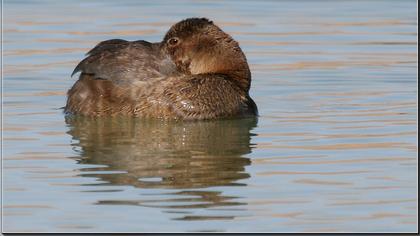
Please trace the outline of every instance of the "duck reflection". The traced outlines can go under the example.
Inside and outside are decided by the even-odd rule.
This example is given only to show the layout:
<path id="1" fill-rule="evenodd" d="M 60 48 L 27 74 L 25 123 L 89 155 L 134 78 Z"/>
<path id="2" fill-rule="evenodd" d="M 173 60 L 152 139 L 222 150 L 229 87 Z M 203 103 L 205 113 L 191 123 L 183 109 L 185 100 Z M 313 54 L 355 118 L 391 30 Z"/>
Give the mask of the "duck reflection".
<path id="1" fill-rule="evenodd" d="M 251 152 L 250 139 L 252 135 L 251 131 L 257 124 L 257 118 L 192 122 L 153 120 L 148 120 L 132 118 L 94 118 L 75 116 L 68 116 L 65 120 L 69 126 L 69 133 L 76 142 L 73 144 L 80 153 L 80 164 L 88 164 L 101 165 L 106 167 L 80 169 L 83 176 L 97 177 L 106 182 L 107 185 L 128 185 L 140 188 L 181 189 L 183 190 L 172 194 L 179 196 L 193 195 L 195 200 L 209 202 L 196 205 L 196 207 L 203 208 L 213 205 L 225 205 L 234 204 L 225 201 L 236 197 L 224 196 L 220 192 L 210 191 L 201 191 L 195 189 L 216 186 L 230 186 L 245 185 L 237 181 L 251 177 L 244 169 L 251 161 L 243 155 Z M 127 204 L 144 205 L 144 201 L 127 202 L 109 201 L 103 201 L 99 204 Z M 191 204 L 182 206 L 178 204 L 172 208 L 192 208 Z"/>

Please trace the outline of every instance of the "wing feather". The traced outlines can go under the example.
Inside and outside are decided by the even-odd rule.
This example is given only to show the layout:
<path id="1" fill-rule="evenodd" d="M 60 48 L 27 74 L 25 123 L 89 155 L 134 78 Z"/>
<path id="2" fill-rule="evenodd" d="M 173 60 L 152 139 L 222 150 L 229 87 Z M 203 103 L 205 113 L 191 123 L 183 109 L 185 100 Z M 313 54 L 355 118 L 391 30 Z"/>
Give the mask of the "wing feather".
<path id="1" fill-rule="evenodd" d="M 103 79 L 110 80 L 115 83 L 132 83 L 136 81 L 146 81 L 154 78 L 163 77 L 175 72 L 176 68 L 174 64 L 167 55 L 161 52 L 159 43 L 152 43 L 142 40 L 130 42 L 122 39 L 113 39 L 101 42 L 87 53 L 87 57 L 80 62 L 75 68 L 71 76 L 79 72 L 92 75 L 96 79 Z"/>

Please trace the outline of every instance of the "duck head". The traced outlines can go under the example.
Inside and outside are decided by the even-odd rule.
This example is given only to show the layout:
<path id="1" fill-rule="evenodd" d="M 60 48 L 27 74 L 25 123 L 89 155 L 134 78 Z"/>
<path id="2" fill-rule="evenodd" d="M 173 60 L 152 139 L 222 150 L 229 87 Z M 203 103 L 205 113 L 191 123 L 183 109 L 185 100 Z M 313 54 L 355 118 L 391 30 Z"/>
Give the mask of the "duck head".
<path id="1" fill-rule="evenodd" d="M 189 18 L 179 22 L 172 26 L 166 34 L 161 44 L 163 48 L 169 55 L 176 65 L 177 69 L 184 73 L 193 75 L 204 74 L 223 74 L 234 80 L 244 91 L 249 91 L 251 75 L 246 58 L 239 45 L 232 37 L 223 31 L 211 21 L 205 18 Z"/>

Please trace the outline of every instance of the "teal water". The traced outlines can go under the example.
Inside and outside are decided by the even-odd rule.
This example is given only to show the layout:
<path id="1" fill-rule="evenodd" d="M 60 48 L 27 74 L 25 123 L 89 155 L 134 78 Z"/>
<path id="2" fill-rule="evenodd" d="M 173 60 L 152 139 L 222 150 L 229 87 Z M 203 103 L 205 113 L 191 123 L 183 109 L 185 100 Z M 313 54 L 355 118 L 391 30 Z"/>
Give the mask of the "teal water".
<path id="1" fill-rule="evenodd" d="M 205 231 L 228 232 L 416 232 L 418 219 L 417 98 L 417 1 L 156 1 L 150 2 L 128 1 L 3 1 L 3 74 L 2 219 L 4 232 L 192 232 Z M 70 75 L 76 64 L 90 48 L 100 41 L 113 38 L 160 41 L 168 28 L 177 21 L 191 16 L 203 16 L 211 19 L 239 42 L 249 61 L 253 78 L 251 94 L 260 109 L 259 119 L 182 122 L 130 119 L 89 119 L 65 117 L 60 108 L 65 105 L 67 91 L 75 81 Z"/>

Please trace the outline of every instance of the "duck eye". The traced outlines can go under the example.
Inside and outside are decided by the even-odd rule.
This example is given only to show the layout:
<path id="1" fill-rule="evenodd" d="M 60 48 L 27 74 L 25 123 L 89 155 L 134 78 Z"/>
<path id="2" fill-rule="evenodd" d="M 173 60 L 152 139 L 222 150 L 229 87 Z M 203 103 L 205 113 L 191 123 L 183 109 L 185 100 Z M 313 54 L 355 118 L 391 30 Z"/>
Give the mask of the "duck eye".
<path id="1" fill-rule="evenodd" d="M 178 44 L 179 43 L 179 39 L 176 37 L 169 39 L 168 42 L 171 46 L 174 46 Z"/>

